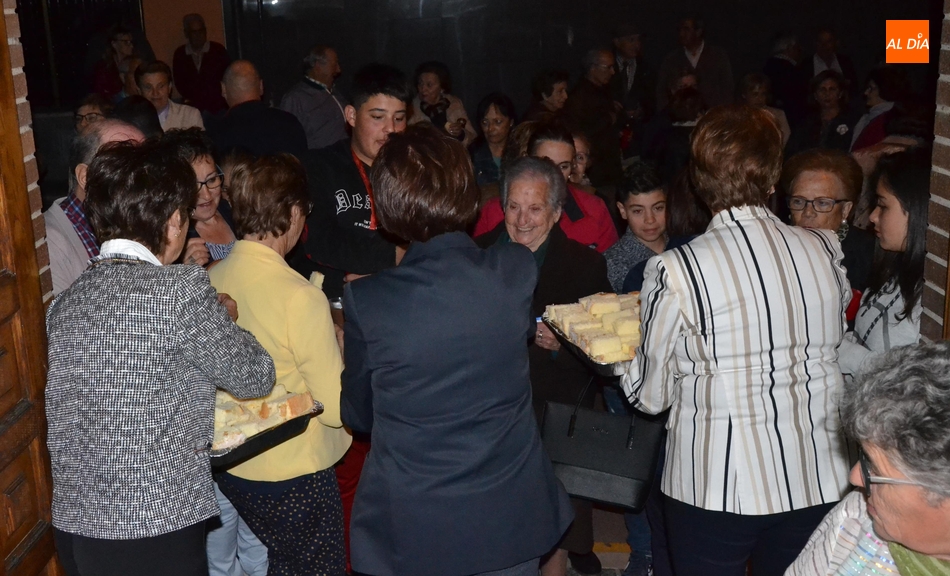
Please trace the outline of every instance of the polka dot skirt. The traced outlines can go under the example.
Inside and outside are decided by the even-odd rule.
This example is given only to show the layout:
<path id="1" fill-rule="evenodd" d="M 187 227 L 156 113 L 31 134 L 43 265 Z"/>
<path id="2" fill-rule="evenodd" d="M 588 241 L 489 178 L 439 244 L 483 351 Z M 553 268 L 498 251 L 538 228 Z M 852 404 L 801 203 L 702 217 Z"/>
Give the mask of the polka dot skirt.
<path id="1" fill-rule="evenodd" d="M 268 576 L 341 576 L 345 574 L 342 503 L 335 473 L 332 468 L 289 481 L 289 488 L 281 492 L 272 489 L 277 483 L 248 481 L 225 474 L 216 476 L 221 491 L 225 494 L 254 533 L 267 546 L 269 563 Z"/>

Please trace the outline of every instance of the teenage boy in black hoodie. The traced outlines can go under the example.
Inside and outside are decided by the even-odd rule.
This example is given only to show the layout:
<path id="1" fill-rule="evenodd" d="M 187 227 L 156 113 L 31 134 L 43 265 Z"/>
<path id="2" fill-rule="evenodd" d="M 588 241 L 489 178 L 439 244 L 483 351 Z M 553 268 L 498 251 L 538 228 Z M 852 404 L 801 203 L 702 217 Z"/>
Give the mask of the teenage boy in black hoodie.
<path id="1" fill-rule="evenodd" d="M 314 269 L 324 274 L 323 290 L 329 299 L 342 296 L 345 278 L 374 273 L 397 264 L 404 251 L 377 226 L 373 210 L 369 172 L 377 153 L 391 133 L 403 131 L 407 125 L 407 110 L 411 94 L 405 75 L 395 67 L 379 64 L 369 64 L 356 74 L 351 92 L 354 100 L 344 110 L 345 119 L 351 128 L 351 137 L 325 148 L 308 152 L 303 162 L 308 174 L 308 183 L 313 209 L 307 220 L 307 226 L 292 262 L 295 269 L 307 278 Z"/>

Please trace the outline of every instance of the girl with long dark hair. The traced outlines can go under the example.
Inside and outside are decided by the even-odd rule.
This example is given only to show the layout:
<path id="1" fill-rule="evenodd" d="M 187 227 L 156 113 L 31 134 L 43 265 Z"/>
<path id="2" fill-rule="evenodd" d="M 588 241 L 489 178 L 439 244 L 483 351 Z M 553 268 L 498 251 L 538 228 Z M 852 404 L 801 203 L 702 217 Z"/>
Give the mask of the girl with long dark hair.
<path id="1" fill-rule="evenodd" d="M 920 337 L 921 297 L 923 283 L 929 198 L 930 153 L 928 149 L 917 148 L 882 157 L 873 177 L 876 194 L 876 205 L 869 219 L 874 225 L 877 242 L 871 276 L 855 321 L 855 329 L 846 334 L 839 352 L 839 363 L 843 373 L 854 375 L 865 365 L 870 356 L 884 353 L 894 347 L 917 343 Z"/>

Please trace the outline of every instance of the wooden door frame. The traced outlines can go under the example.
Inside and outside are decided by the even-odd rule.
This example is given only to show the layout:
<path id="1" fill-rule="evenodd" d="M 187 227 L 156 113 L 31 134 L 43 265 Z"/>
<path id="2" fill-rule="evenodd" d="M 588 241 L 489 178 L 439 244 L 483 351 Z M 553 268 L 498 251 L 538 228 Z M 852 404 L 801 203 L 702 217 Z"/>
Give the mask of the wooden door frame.
<path id="1" fill-rule="evenodd" d="M 13 296 L 19 302 L 0 303 L 0 314 L 16 319 L 14 333 L 21 346 L 17 351 L 21 387 L 26 391 L 15 407 L 0 416 L 0 428 L 5 440 L 0 448 L 0 468 L 4 468 L 25 451 L 30 453 L 39 504 L 37 512 L 40 522 L 18 546 L 1 559 L 0 570 L 5 574 L 61 574 L 56 561 L 52 538 L 50 505 L 52 485 L 46 441 L 46 427 L 44 397 L 46 369 L 46 338 L 43 306 L 34 234 L 34 223 L 29 199 L 16 91 L 25 92 L 25 75 L 13 75 L 7 25 L 10 16 L 0 21 L 0 108 L 0 182 L 4 191 L 0 196 L 0 219 L 5 219 L 13 241 L 0 249 L 4 261 L 10 263 L 13 273 L 0 276 L 0 292 Z"/>

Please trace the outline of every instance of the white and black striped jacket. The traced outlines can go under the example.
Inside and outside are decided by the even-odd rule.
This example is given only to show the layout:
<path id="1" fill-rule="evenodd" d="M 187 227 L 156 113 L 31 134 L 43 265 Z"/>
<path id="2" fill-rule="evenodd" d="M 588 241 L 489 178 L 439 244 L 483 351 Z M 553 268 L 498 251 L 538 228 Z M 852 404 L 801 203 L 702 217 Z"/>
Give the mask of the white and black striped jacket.
<path id="1" fill-rule="evenodd" d="M 652 258 L 647 264 L 641 297 L 642 343 L 622 383 L 632 403 L 654 413 L 672 406 L 662 492 L 682 502 L 709 510 L 752 515 L 774 514 L 839 501 L 848 484 L 849 459 L 838 420 L 836 399 L 843 383 L 836 356 L 845 328 L 844 312 L 852 294 L 841 263 L 843 256 L 839 242 L 831 232 L 786 226 L 762 206 L 726 209 L 715 216 L 705 233 L 685 245 Z"/>
<path id="2" fill-rule="evenodd" d="M 219 513 L 214 495 L 207 448 L 212 440 L 216 386 L 244 398 L 265 395 L 276 379 L 272 359 L 251 334 L 234 324 L 216 298 L 205 270 L 197 266 L 157 266 L 134 258 L 99 257 L 92 260 L 89 268 L 48 309 L 49 366 L 46 401 L 53 480 L 52 525 L 69 533 L 104 539 L 129 539 L 156 536 L 195 524 Z"/>

